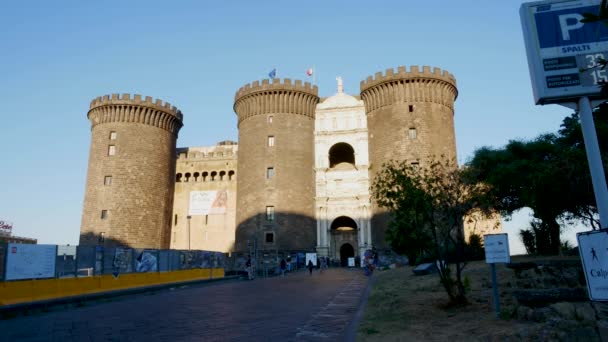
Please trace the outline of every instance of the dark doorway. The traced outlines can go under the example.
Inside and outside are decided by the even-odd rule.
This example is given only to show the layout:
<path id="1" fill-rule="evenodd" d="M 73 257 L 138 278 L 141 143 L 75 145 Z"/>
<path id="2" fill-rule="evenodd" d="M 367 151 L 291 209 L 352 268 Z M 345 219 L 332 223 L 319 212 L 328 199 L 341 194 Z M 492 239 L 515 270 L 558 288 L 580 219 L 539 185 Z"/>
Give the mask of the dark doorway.
<path id="1" fill-rule="evenodd" d="M 344 267 L 348 266 L 348 258 L 353 257 L 355 256 L 354 251 L 354 249 L 352 245 L 348 243 L 344 243 L 340 248 L 340 256 L 341 266 Z"/>

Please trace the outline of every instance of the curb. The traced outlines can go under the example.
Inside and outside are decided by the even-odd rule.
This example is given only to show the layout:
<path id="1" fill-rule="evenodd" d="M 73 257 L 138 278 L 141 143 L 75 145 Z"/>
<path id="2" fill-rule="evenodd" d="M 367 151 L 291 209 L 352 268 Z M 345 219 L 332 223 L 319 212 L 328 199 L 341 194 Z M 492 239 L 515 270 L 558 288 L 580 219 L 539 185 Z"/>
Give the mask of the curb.
<path id="1" fill-rule="evenodd" d="M 372 274 L 361 298 L 356 312 L 352 320 L 347 327 L 343 340 L 343 341 L 347 342 L 352 341 L 356 341 L 357 333 L 357 329 L 361 320 L 368 301 L 369 295 L 371 294 L 371 290 L 373 286 L 376 281 L 376 276 Z"/>
<path id="2" fill-rule="evenodd" d="M 200 284 L 207 284 L 219 282 L 225 282 L 237 280 L 241 277 L 236 275 L 221 278 L 203 279 L 185 281 L 137 287 L 133 288 L 93 293 L 74 296 L 64 297 L 38 301 L 0 306 L 0 320 L 5 319 L 12 314 L 17 314 L 31 310 L 39 309 L 44 310 L 54 307 L 71 304 L 80 304 L 85 302 L 130 295 L 138 294 L 155 291 L 184 286 Z"/>

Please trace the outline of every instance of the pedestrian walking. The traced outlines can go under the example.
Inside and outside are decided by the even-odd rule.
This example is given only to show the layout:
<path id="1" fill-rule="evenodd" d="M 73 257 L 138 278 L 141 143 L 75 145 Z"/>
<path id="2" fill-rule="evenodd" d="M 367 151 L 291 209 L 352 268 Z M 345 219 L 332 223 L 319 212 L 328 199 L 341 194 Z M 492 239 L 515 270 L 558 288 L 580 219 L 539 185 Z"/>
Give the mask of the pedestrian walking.
<path id="1" fill-rule="evenodd" d="M 280 263 L 280 269 L 282 276 L 285 276 L 285 274 L 287 266 L 285 259 L 283 258 Z"/>
<path id="2" fill-rule="evenodd" d="M 310 261 L 309 259 L 308 266 L 307 264 L 309 271 L 309 275 L 312 275 L 312 273 L 314 266 L 311 259 Z"/>
<path id="3" fill-rule="evenodd" d="M 253 272 L 252 265 L 251 256 L 248 256 L 248 258 L 245 265 L 247 267 L 245 267 L 248 277 L 249 280 L 252 280 L 253 278 Z"/>

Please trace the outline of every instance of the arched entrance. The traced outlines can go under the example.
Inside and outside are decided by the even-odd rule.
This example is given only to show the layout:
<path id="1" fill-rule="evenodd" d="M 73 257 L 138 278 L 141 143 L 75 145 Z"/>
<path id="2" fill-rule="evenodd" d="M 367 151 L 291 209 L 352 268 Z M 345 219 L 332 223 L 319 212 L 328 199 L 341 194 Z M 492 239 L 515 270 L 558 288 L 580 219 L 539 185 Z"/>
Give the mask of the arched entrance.
<path id="1" fill-rule="evenodd" d="M 334 145 L 330 148 L 329 153 L 329 164 L 330 168 L 333 168 L 340 164 L 344 163 L 349 164 L 354 167 L 355 165 L 355 156 L 353 147 L 347 143 L 342 142 Z"/>
<path id="2" fill-rule="evenodd" d="M 335 262 L 340 261 L 342 267 L 348 266 L 348 257 L 355 257 L 355 250 L 354 246 L 358 246 L 357 231 L 357 223 L 352 218 L 345 216 L 338 216 L 331 224 L 330 258 Z"/>
<path id="3" fill-rule="evenodd" d="M 354 249 L 352 245 L 348 243 L 344 243 L 340 248 L 340 262 L 342 267 L 344 267 L 348 266 L 348 258 L 353 257 L 355 256 L 354 251 Z"/>

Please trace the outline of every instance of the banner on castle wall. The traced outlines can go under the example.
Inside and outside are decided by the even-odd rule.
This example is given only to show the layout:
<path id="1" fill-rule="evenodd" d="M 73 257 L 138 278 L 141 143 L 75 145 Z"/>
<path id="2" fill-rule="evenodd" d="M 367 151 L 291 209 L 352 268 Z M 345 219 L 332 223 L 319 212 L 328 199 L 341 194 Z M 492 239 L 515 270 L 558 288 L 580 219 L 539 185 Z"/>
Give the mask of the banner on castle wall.
<path id="1" fill-rule="evenodd" d="M 227 202 L 228 198 L 226 190 L 221 190 L 217 191 L 190 191 L 189 211 L 189 215 L 200 215 L 223 214 L 226 212 Z"/>
<path id="2" fill-rule="evenodd" d="M 521 4 L 520 13 L 534 96 L 536 104 L 576 102 L 578 97 L 587 96 L 594 98 L 600 95 L 600 85 L 608 80 L 608 70 L 601 66 L 601 61 L 608 59 L 608 29 L 603 22 L 582 22 L 586 14 L 598 14 L 601 0 L 549 0 Z"/>

